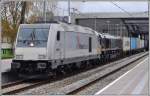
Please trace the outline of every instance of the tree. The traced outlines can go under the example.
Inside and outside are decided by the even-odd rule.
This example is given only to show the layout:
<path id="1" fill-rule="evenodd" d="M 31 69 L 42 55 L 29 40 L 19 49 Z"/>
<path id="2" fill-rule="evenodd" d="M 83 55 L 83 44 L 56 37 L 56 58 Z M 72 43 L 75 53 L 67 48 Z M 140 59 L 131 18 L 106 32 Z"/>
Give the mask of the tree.
<path id="1" fill-rule="evenodd" d="M 31 5 L 32 7 L 32 2 L 22 1 L 6 1 L 8 2 L 3 2 L 2 7 L 1 15 L 2 29 L 2 37 L 7 37 L 11 39 L 12 40 L 10 40 L 12 44 L 14 43 L 16 36 L 18 28 L 20 24 L 25 22 L 25 20 L 26 12 L 27 14 L 30 8 Z"/>
<path id="2" fill-rule="evenodd" d="M 36 19 L 37 21 L 44 20 L 44 16 L 46 13 L 46 20 L 50 20 L 54 19 L 54 15 L 56 12 L 57 7 L 56 9 L 57 1 L 58 0 L 45 0 L 45 4 L 44 3 L 44 1 L 38 1 L 34 2 L 32 11 L 34 16 L 36 16 Z M 44 4 L 45 6 L 45 8 L 44 8 Z M 44 12 L 44 9 L 46 10 Z"/>
<path id="3" fill-rule="evenodd" d="M 3 1 L 2 4 L 1 9 L 2 7 L 1 12 L 2 33 L 2 37 L 8 37 L 12 40 L 10 40 L 13 45 L 16 37 L 16 36 L 19 25 L 23 23 L 33 23 L 38 20 L 39 16 L 40 17 L 39 13 L 40 15 L 43 11 L 43 0 L 42 2 L 38 1 L 34 2 L 28 1 Z M 46 7 L 46 12 L 48 12 L 52 14 L 52 15 L 49 15 L 49 17 L 53 17 L 53 13 L 55 8 L 56 2 L 55 0 L 50 0 L 52 1 L 46 1 L 47 9 Z"/>
<path id="4" fill-rule="evenodd" d="M 25 14 L 27 7 L 27 2 L 25 1 L 23 1 L 21 2 L 22 6 L 21 15 L 20 24 L 24 23 L 25 19 Z"/>

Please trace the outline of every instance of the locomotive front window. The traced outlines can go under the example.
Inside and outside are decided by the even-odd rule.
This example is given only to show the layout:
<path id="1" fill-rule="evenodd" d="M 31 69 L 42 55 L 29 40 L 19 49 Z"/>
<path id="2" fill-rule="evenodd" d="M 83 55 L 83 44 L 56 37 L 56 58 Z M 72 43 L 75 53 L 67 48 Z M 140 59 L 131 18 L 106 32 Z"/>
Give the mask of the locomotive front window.
<path id="1" fill-rule="evenodd" d="M 49 29 L 47 28 L 21 28 L 19 34 L 18 32 L 17 47 L 46 47 L 48 38 Z"/>

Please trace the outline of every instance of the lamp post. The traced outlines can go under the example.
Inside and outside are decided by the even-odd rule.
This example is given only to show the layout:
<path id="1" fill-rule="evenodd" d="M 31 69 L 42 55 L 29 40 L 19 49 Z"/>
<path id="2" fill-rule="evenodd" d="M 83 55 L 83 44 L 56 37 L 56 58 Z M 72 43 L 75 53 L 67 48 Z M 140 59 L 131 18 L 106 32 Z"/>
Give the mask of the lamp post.
<path id="1" fill-rule="evenodd" d="M 96 22 L 97 18 L 95 15 L 94 25 L 94 29 L 96 32 L 97 28 L 96 29 L 97 26 L 97 20 Z"/>
<path id="2" fill-rule="evenodd" d="M 123 24 L 123 26 L 122 29 L 123 27 L 122 32 L 122 37 L 125 36 L 123 37 L 128 37 L 128 32 L 124 31 L 126 30 L 126 28 Z"/>
<path id="3" fill-rule="evenodd" d="M 110 21 L 109 20 L 105 21 L 107 22 L 108 28 L 107 34 L 108 32 L 109 34 L 109 27 Z"/>
<path id="4" fill-rule="evenodd" d="M 70 5 L 70 0 L 68 0 L 68 23 L 71 23 L 71 18 Z"/>
<path id="5" fill-rule="evenodd" d="M 118 36 L 119 29 L 118 26 L 120 24 L 116 24 L 117 26 L 116 36 Z"/>
<path id="6" fill-rule="evenodd" d="M 123 31 L 122 23 L 120 23 L 120 37 L 122 37 L 122 29 Z"/>
<path id="7" fill-rule="evenodd" d="M 46 1 L 44 0 L 44 2 L 43 7 L 44 5 L 43 10 L 44 21 L 46 24 Z"/>

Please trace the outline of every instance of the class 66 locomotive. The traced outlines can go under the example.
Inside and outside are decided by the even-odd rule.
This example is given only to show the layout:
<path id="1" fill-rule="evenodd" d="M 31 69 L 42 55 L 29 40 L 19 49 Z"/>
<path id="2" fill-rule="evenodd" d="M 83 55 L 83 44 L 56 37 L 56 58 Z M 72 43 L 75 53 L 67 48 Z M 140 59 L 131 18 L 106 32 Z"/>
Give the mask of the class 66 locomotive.
<path id="1" fill-rule="evenodd" d="M 119 37 L 111 36 L 107 34 L 102 34 L 95 31 L 90 28 L 69 24 L 58 22 L 53 23 L 33 24 L 21 24 L 18 30 L 15 46 L 15 50 L 14 51 L 15 55 L 12 61 L 11 65 L 11 69 L 13 72 L 17 72 L 20 76 L 25 77 L 34 76 L 32 77 L 44 76 L 51 73 L 55 72 L 57 70 L 63 70 L 68 68 L 72 68 L 72 70 L 76 67 L 86 66 L 90 64 L 92 65 L 93 64 L 100 61 L 115 58 L 115 56 L 119 56 L 123 51 L 128 51 L 132 48 L 130 48 L 130 40 L 133 40 L 131 39 L 125 38 L 123 39 Z M 142 42 L 140 47 L 139 48 L 144 48 L 143 47 Z M 139 47 L 136 46 L 131 46 L 136 48 L 133 49 L 135 49 Z M 126 42 L 129 42 L 129 44 L 126 44 Z"/>

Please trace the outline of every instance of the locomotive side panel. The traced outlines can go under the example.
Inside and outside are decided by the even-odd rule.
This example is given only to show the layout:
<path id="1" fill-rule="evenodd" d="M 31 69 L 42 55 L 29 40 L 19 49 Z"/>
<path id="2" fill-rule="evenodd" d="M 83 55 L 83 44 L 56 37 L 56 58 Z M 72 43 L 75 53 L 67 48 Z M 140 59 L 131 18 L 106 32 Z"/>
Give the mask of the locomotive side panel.
<path id="1" fill-rule="evenodd" d="M 85 57 L 83 56 L 95 55 L 97 54 L 96 47 L 96 41 L 95 36 L 91 34 L 87 34 L 78 32 L 65 32 L 65 51 L 66 49 L 65 54 L 65 58 L 69 58 L 82 57 L 82 56 Z"/>
<path id="2" fill-rule="evenodd" d="M 98 50 L 97 43 L 98 43 L 97 39 L 94 33 L 91 32 L 93 31 L 87 30 L 86 30 L 83 28 L 71 26 L 67 26 L 63 24 L 59 24 L 61 25 L 51 25 L 51 30 L 50 34 L 51 34 L 49 42 L 49 48 L 48 48 L 50 52 L 49 51 L 51 62 L 52 60 L 52 67 L 53 69 L 58 67 L 60 65 L 68 64 L 70 63 L 87 60 L 89 59 L 98 58 L 97 55 L 99 54 L 100 56 L 100 46 L 99 49 L 99 53 Z"/>

